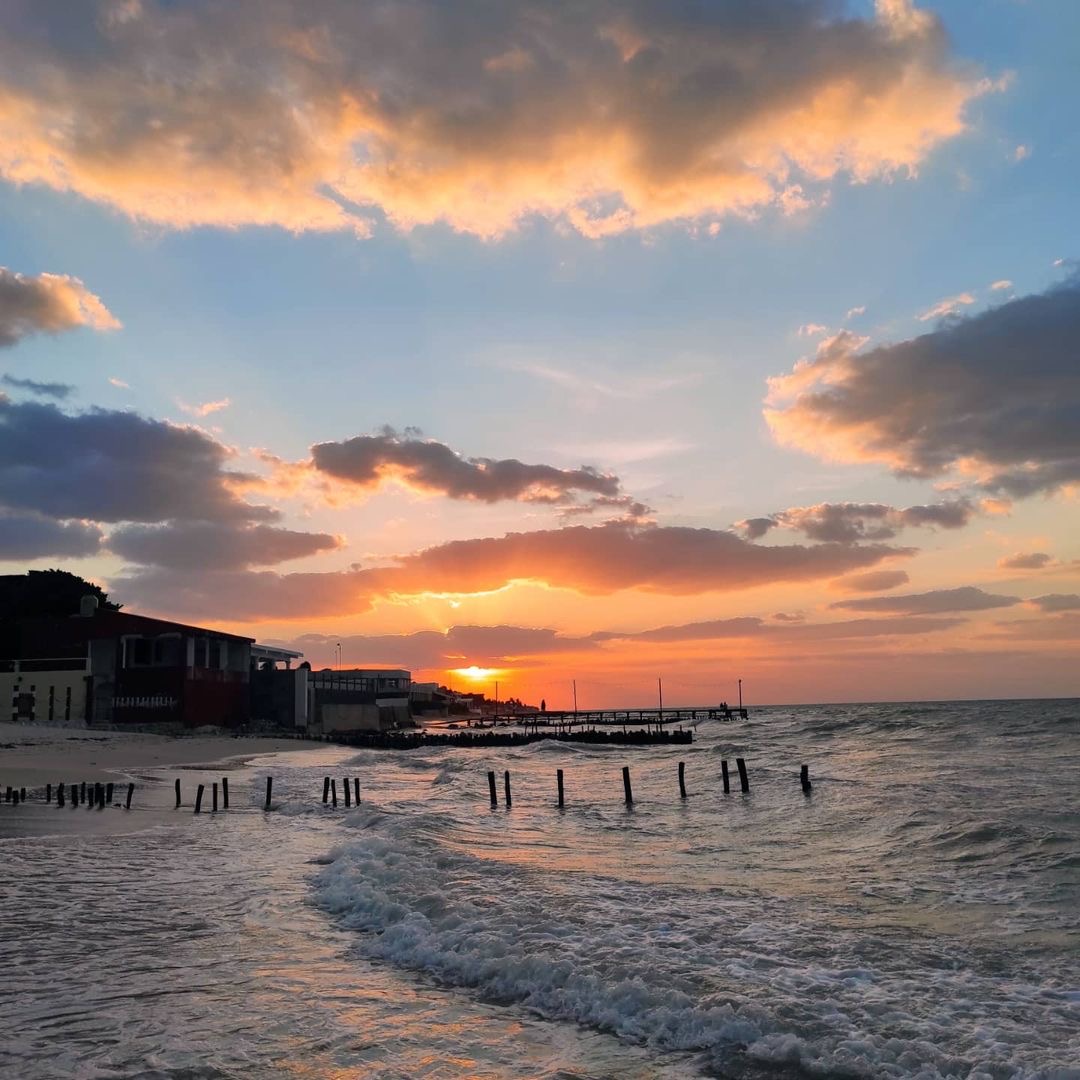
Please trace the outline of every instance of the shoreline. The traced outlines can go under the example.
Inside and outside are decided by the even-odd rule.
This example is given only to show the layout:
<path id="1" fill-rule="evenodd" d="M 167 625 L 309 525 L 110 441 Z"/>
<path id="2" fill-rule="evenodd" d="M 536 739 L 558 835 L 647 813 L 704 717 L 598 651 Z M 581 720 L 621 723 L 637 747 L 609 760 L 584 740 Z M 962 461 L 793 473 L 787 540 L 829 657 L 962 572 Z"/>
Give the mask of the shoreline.
<path id="1" fill-rule="evenodd" d="M 215 734 L 175 735 L 98 730 L 90 728 L 53 728 L 0 722 L 0 784 L 34 789 L 61 782 L 107 780 L 118 774 L 138 769 L 203 766 L 230 769 L 242 767 L 253 758 L 267 754 L 326 748 L 322 743 L 269 736 L 238 736 Z"/>

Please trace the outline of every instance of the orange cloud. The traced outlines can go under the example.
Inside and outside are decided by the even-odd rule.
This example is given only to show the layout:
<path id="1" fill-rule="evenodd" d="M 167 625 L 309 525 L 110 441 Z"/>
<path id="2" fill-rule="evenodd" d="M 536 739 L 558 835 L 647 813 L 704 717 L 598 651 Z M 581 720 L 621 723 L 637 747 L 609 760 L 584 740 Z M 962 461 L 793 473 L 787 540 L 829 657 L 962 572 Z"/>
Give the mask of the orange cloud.
<path id="1" fill-rule="evenodd" d="M 0 266 L 0 346 L 10 346 L 31 333 L 58 333 L 81 327 L 88 327 L 99 331 L 117 329 L 121 324 L 106 307 L 99 297 L 89 291 L 80 279 L 71 276 L 43 273 L 35 277 L 21 274 Z"/>
<path id="2" fill-rule="evenodd" d="M 121 6 L 23 4 L 7 19 L 0 47 L 0 173 L 14 183 L 42 183 L 171 227 L 276 225 L 295 230 L 369 230 L 373 211 L 403 229 L 439 221 L 483 237 L 499 236 L 529 214 L 547 215 L 594 237 L 672 221 L 754 211 L 769 204 L 784 212 L 818 200 L 817 188 L 843 173 L 858 181 L 916 169 L 935 145 L 963 131 L 966 104 L 993 87 L 951 60 L 941 23 L 906 0 L 878 0 L 874 17 L 825 19 L 816 5 L 789 6 L 779 20 L 768 5 L 750 3 L 713 8 L 555 2 L 542 9 L 514 0 L 492 9 L 424 0 L 403 0 L 393 6 L 248 0 L 194 7 L 144 0 Z"/>

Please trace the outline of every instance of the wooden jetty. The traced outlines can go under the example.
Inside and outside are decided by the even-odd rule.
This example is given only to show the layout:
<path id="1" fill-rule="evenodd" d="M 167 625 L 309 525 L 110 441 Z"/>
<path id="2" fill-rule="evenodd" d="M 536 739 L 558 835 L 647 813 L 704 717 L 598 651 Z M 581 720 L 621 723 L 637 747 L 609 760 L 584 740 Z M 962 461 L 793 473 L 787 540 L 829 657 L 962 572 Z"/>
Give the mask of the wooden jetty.
<path id="1" fill-rule="evenodd" d="M 579 710 L 549 710 L 541 712 L 519 713 L 515 712 L 499 713 L 482 718 L 482 724 L 515 724 L 529 728 L 552 727 L 570 730 L 576 727 L 625 726 L 661 727 L 666 724 L 694 724 L 704 720 L 730 721 L 738 718 L 747 719 L 749 710 L 723 704 L 697 707 Z"/>

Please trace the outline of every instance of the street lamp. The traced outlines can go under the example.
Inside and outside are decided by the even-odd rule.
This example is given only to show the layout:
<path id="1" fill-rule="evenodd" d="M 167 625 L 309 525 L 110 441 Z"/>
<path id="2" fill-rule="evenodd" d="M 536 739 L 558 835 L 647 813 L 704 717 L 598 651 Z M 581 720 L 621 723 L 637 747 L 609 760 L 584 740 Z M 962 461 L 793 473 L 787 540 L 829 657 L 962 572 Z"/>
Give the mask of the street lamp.
<path id="1" fill-rule="evenodd" d="M 341 666 L 341 644 L 339 641 L 336 645 L 337 657 L 337 668 L 340 672 Z"/>

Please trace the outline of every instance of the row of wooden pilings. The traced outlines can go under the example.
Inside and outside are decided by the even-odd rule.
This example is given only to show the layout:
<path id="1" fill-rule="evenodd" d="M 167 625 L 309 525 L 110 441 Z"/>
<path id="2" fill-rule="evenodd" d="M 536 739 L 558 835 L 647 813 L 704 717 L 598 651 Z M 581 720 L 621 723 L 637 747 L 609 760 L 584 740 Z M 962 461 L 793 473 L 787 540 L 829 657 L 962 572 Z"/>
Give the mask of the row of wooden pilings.
<path id="1" fill-rule="evenodd" d="M 622 766 L 622 773 L 625 805 L 632 806 L 634 802 L 629 766 Z M 736 758 L 741 791 L 746 795 L 750 792 L 749 778 L 744 758 Z M 556 769 L 557 807 L 565 808 L 564 770 Z M 488 779 L 490 802 L 492 807 L 498 806 L 498 797 L 495 771 L 491 770 L 487 773 Z M 808 796 L 812 793 L 812 784 L 809 778 L 809 767 L 804 764 L 800 770 L 800 782 L 803 793 Z M 511 778 L 509 770 L 504 770 L 503 780 L 504 792 L 504 802 L 507 807 L 512 806 Z M 688 798 L 685 781 L 685 762 L 681 760 L 678 764 L 678 782 L 680 798 Z M 721 776 L 724 795 L 731 791 L 729 769 L 727 760 L 721 760 Z"/>
<path id="2" fill-rule="evenodd" d="M 64 783 L 58 784 L 56 805 L 62 808 L 68 800 L 73 808 L 81 804 L 102 810 L 106 805 L 113 805 L 114 783 L 84 783 L 80 785 L 71 783 L 66 800 Z M 360 805 L 360 779 L 355 777 L 342 779 L 344 806 Z M 338 804 L 337 779 L 325 775 L 322 798 L 324 804 L 330 803 L 336 808 Z M 4 802 L 16 805 L 27 802 L 27 789 L 7 786 Z M 749 777 L 744 758 L 735 758 L 742 794 L 750 793 Z M 629 766 L 623 766 L 622 771 L 625 804 L 630 807 L 634 803 Z M 565 807 L 564 770 L 558 769 L 556 773 L 558 808 Z M 499 805 L 495 770 L 487 773 L 491 806 Z M 804 794 L 810 795 L 812 789 L 808 766 L 803 764 L 800 771 L 800 783 Z M 724 795 L 731 791 L 728 760 L 721 760 L 721 778 Z M 687 798 L 684 760 L 678 763 L 678 783 L 680 798 Z M 229 810 L 229 794 L 228 779 L 223 777 L 220 783 L 221 807 Z M 504 800 L 507 807 L 512 806 L 510 771 L 504 770 Z M 193 813 L 201 814 L 206 784 L 198 784 Z M 271 810 L 273 777 L 266 776 L 264 810 Z M 219 810 L 219 783 L 212 782 L 211 812 Z M 175 805 L 178 810 L 182 806 L 181 783 L 178 777 L 174 782 Z M 135 785 L 129 782 L 124 807 L 130 811 Z M 45 802 L 52 803 L 53 785 L 47 784 Z"/>
<path id="3" fill-rule="evenodd" d="M 106 783 L 93 782 L 71 783 L 67 788 L 62 781 L 56 787 L 56 805 L 61 808 L 69 804 L 74 808 L 80 805 L 84 805 L 91 809 L 102 809 L 107 805 L 113 805 L 114 784 L 110 782 Z M 14 789 L 8 785 L 3 802 L 16 805 L 27 802 L 27 792 L 25 787 Z M 130 810 L 135 784 L 129 782 L 124 808 Z M 45 802 L 51 804 L 53 800 L 53 787 L 51 783 L 46 785 L 45 794 Z"/>

